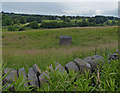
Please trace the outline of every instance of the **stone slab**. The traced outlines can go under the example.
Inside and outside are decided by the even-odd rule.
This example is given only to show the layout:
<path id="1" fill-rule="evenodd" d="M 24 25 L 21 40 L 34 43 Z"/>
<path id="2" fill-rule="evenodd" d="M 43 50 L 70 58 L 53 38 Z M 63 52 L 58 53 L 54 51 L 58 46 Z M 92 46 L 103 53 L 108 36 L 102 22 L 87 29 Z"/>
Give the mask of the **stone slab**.
<path id="1" fill-rule="evenodd" d="M 29 82 L 30 80 L 30 85 L 35 85 L 33 86 L 39 87 L 38 79 L 36 74 L 33 69 L 34 68 L 29 68 L 28 79 Z"/>

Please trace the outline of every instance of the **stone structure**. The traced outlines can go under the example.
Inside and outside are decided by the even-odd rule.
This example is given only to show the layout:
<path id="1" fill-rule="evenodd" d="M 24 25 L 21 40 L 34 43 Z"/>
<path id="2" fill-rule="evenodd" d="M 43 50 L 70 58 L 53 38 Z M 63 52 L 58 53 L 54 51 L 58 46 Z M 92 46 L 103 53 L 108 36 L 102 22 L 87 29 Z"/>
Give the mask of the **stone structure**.
<path id="1" fill-rule="evenodd" d="M 30 84 L 31 85 L 35 87 L 39 87 L 38 79 L 36 74 L 33 69 L 34 68 L 29 68 L 28 79 L 28 81 L 31 81 L 29 82 Z"/>
<path id="2" fill-rule="evenodd" d="M 69 74 L 70 70 L 74 70 L 74 72 L 79 72 L 79 69 L 74 62 L 69 62 L 71 63 L 67 63 L 65 66 L 66 71 L 67 71 Z"/>
<path id="3" fill-rule="evenodd" d="M 72 37 L 70 36 L 60 36 L 59 40 L 59 44 L 62 45 L 71 45 L 72 43 Z"/>
<path id="4" fill-rule="evenodd" d="M 87 62 L 78 58 L 76 59 L 74 59 L 75 64 L 77 65 L 80 71 L 80 72 L 84 73 L 85 70 L 88 71 L 88 69 L 91 73 L 91 65 Z"/>
<path id="5" fill-rule="evenodd" d="M 21 75 L 22 74 L 25 81 L 27 80 L 31 82 L 27 83 L 25 83 L 24 87 L 25 85 L 25 87 L 30 85 L 36 87 L 34 88 L 39 87 L 40 87 L 44 84 L 46 83 L 50 84 L 49 83 L 45 77 L 48 77 L 46 78 L 50 79 L 49 74 L 47 71 L 42 72 L 37 64 L 34 64 L 33 67 L 29 68 L 28 76 L 25 72 L 24 68 L 19 69 L 18 71 L 14 69 L 10 68 L 5 68 L 3 72 L 3 76 L 9 72 L 9 73 L 3 81 L 4 82 L 2 82 L 4 86 L 7 82 L 8 83 L 6 87 L 6 88 L 9 87 L 10 84 L 15 81 L 15 77 L 17 77 Z M 59 70 L 61 74 L 62 73 L 65 73 L 63 72 L 68 73 L 65 75 L 69 75 L 67 74 L 72 70 L 74 70 L 75 74 L 77 72 L 79 73 L 77 77 L 75 78 L 74 82 L 75 82 L 77 78 L 81 78 L 79 77 L 80 73 L 83 73 L 84 74 L 85 69 L 86 71 L 90 71 L 90 75 L 91 74 L 96 70 L 97 70 L 97 66 L 99 66 L 99 62 L 103 64 L 104 64 L 104 60 L 103 59 L 104 57 L 98 55 L 94 55 L 94 56 L 84 58 L 83 60 L 79 58 L 74 59 L 73 61 L 68 63 L 64 66 L 60 65 L 62 64 L 57 63 L 55 64 L 55 68 L 54 70 L 51 64 L 49 67 L 51 70 L 51 71 L 55 71 Z M 118 52 L 117 50 L 115 54 L 112 54 L 108 56 L 108 60 L 107 59 L 106 62 L 108 61 L 108 63 L 110 63 L 110 60 L 114 60 L 119 59 L 119 55 L 120 55 Z M 12 86 L 8 89 L 14 91 L 14 86 Z"/>
<path id="6" fill-rule="evenodd" d="M 25 82 L 27 81 L 27 75 L 25 71 L 24 67 L 18 70 L 18 74 L 19 76 L 22 75 L 24 79 Z M 24 86 L 27 87 L 28 86 L 28 82 L 27 84 L 26 82 Z"/>

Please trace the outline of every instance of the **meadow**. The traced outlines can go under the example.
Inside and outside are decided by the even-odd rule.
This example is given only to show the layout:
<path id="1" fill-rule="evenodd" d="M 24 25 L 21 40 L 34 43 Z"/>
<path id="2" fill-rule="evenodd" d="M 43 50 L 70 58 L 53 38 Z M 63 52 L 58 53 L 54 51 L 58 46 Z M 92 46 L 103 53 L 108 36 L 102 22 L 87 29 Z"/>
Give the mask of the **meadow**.
<path id="1" fill-rule="evenodd" d="M 115 52 L 118 48 L 118 27 L 116 26 L 108 26 L 104 27 L 74 27 L 68 28 L 48 29 L 33 29 L 25 31 L 14 31 L 16 32 L 3 31 L 2 36 L 2 42 L 3 40 L 2 46 L 3 54 L 2 52 L 3 60 L 3 64 L 5 64 L 5 67 L 13 68 L 15 69 L 19 69 L 23 67 L 25 68 L 26 72 L 28 72 L 28 68 L 32 67 L 34 65 L 32 64 L 37 64 L 41 69 L 42 71 L 46 69 L 46 67 L 53 63 L 57 62 L 64 66 L 67 63 L 71 61 L 75 58 L 80 58 L 82 59 L 88 56 L 91 56 L 96 54 L 99 55 L 104 56 Z M 59 37 L 61 36 L 72 36 L 72 45 L 70 46 L 59 46 Z"/>

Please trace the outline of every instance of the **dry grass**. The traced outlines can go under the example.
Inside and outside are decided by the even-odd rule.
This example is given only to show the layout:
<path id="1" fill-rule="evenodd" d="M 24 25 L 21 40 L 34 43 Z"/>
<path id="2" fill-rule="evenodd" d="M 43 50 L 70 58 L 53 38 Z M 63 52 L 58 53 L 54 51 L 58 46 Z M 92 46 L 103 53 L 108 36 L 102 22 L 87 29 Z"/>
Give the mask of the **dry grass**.
<path id="1" fill-rule="evenodd" d="M 118 35 L 117 29 L 119 28 L 115 27 L 99 27 L 99 29 L 97 28 L 72 28 L 66 29 L 68 28 L 62 29 L 57 29 L 43 30 L 37 31 L 39 30 L 34 31 L 18 32 L 7 32 L 3 33 L 4 38 L 3 39 L 3 63 L 7 62 L 6 67 L 11 67 L 17 69 L 18 69 L 24 66 L 25 68 L 29 68 L 30 67 L 34 64 L 39 64 L 37 65 L 41 66 L 41 69 L 46 69 L 44 68 L 52 62 L 56 62 L 56 61 L 64 65 L 70 61 L 74 60 L 73 59 L 78 57 L 83 58 L 85 57 L 94 55 L 94 52 L 96 45 L 98 50 L 97 53 L 100 55 L 104 54 L 106 52 L 105 49 L 109 49 L 108 53 L 114 51 L 118 48 L 118 38 L 117 33 Z M 72 36 L 73 40 L 72 39 L 73 43 L 72 46 L 64 46 L 60 47 L 58 42 L 59 38 L 60 35 L 68 35 Z"/>

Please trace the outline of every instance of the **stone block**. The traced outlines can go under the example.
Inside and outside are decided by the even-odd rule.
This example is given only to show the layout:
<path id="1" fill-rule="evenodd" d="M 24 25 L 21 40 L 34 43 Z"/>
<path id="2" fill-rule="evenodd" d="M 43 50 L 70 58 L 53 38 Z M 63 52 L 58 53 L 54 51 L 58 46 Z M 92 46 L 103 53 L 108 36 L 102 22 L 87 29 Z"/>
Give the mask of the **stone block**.
<path id="1" fill-rule="evenodd" d="M 60 36 L 59 40 L 59 44 L 62 45 L 71 45 L 72 43 L 72 37 L 70 36 Z"/>
<path id="2" fill-rule="evenodd" d="M 25 71 L 24 67 L 18 70 L 19 77 L 21 75 L 22 75 L 24 79 L 25 83 L 26 82 L 24 86 L 27 87 L 28 86 L 27 79 L 27 75 Z"/>
<path id="3" fill-rule="evenodd" d="M 49 77 L 44 71 L 39 77 L 40 82 L 40 86 L 41 86 L 45 83 L 49 83 L 45 77 L 45 75 L 48 79 Z"/>
<path id="4" fill-rule="evenodd" d="M 80 72 L 84 73 L 86 69 L 87 73 L 88 71 L 91 72 L 91 65 L 87 62 L 78 58 L 76 59 L 74 59 L 75 64 L 77 65 L 80 71 Z"/>
<path id="5" fill-rule="evenodd" d="M 74 70 L 75 72 L 79 72 L 79 69 L 74 62 L 69 62 L 71 63 L 67 63 L 65 66 L 66 71 L 67 69 L 67 73 L 69 73 L 70 70 Z"/>
<path id="6" fill-rule="evenodd" d="M 29 68 L 28 79 L 28 81 L 31 81 L 29 82 L 31 86 L 32 85 L 36 87 L 39 87 L 39 84 L 37 76 L 33 69 L 34 68 Z"/>

